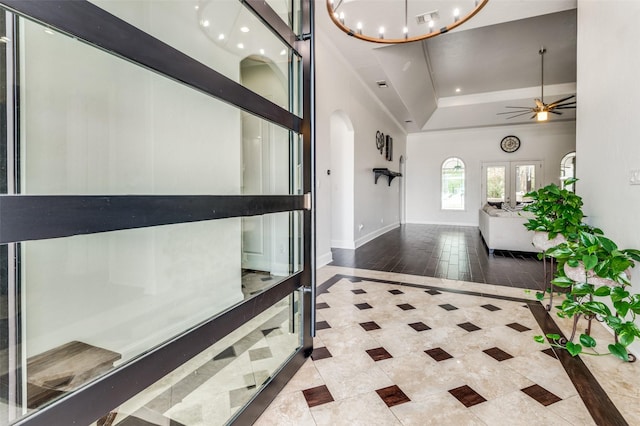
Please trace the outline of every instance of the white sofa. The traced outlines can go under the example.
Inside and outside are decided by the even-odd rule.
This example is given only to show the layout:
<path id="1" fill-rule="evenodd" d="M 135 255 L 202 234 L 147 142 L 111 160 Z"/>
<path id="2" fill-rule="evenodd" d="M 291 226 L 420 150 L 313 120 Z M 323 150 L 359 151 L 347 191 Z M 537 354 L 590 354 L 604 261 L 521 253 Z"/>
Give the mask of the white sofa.
<path id="1" fill-rule="evenodd" d="M 532 244 L 533 231 L 529 231 L 523 226 L 527 220 L 527 216 L 531 217 L 530 213 L 522 211 L 507 211 L 499 209 L 485 207 L 479 210 L 479 228 L 490 254 L 495 250 L 503 250 L 527 252 L 540 252 L 541 250 L 535 248 Z"/>

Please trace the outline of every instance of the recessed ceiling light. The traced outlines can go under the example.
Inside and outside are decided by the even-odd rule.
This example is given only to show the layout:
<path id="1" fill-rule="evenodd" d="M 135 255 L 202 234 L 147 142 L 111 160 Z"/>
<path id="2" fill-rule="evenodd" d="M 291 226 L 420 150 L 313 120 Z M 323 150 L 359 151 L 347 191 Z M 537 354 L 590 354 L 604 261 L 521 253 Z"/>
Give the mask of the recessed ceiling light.
<path id="1" fill-rule="evenodd" d="M 244 26 L 240 28 L 240 31 L 244 33 L 246 33 L 250 31 L 250 29 L 248 27 Z"/>
<path id="2" fill-rule="evenodd" d="M 204 20 L 202 21 L 201 22 L 201 26 L 206 28 L 210 26 L 210 21 L 208 20 Z"/>
<path id="3" fill-rule="evenodd" d="M 199 5 L 195 5 L 194 8 L 195 10 L 199 10 Z"/>
<path id="4" fill-rule="evenodd" d="M 218 40 L 223 40 L 225 39 L 225 35 L 221 33 L 220 35 L 219 33 Z"/>
<path id="5" fill-rule="evenodd" d="M 238 43 L 237 46 L 239 49 L 244 49 L 244 44 L 242 43 Z"/>
<path id="6" fill-rule="evenodd" d="M 461 88 L 456 88 L 455 91 L 456 93 L 460 93 L 461 92 Z"/>
<path id="7" fill-rule="evenodd" d="M 284 48 L 282 51 L 281 49 L 280 55 L 284 56 L 286 54 L 286 50 Z"/>
<path id="8" fill-rule="evenodd" d="M 259 51 L 261 55 L 264 55 L 265 54 L 265 50 L 264 49 L 260 49 Z"/>

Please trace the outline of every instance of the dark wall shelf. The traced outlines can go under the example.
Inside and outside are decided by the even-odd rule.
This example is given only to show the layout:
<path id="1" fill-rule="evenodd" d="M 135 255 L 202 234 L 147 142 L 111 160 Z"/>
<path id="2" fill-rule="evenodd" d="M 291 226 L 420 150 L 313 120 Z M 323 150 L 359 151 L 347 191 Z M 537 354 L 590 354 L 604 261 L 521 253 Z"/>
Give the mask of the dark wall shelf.
<path id="1" fill-rule="evenodd" d="M 397 172 L 391 171 L 387 168 L 373 168 L 374 176 L 374 183 L 377 184 L 378 178 L 383 175 L 388 177 L 388 186 L 390 186 L 392 181 L 395 177 L 401 177 L 402 175 L 401 173 Z"/>

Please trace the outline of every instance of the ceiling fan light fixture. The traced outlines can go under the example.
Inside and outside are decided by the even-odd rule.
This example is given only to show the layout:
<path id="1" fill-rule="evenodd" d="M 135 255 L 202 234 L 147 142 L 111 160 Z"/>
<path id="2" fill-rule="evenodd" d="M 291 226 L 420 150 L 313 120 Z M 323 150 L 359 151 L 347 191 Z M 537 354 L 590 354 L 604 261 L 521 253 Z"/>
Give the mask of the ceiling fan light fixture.
<path id="1" fill-rule="evenodd" d="M 537 121 L 547 121 L 548 119 L 548 112 L 546 111 L 538 111 L 536 114 Z"/>

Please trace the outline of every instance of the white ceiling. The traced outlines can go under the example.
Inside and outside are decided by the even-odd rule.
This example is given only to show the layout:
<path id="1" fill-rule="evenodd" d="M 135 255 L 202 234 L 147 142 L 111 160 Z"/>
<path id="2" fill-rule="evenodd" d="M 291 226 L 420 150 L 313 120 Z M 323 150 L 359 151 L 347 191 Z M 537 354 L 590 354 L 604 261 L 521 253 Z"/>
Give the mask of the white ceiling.
<path id="1" fill-rule="evenodd" d="M 507 111 L 506 106 L 535 107 L 533 99 L 541 96 L 541 65 L 538 51 L 542 45 L 546 48 L 544 68 L 544 101 L 548 103 L 562 97 L 575 94 L 576 64 L 576 0 L 491 0 L 475 17 L 455 30 L 424 41 L 397 45 L 383 45 L 361 41 L 343 33 L 330 20 L 323 0 L 317 0 L 316 31 L 323 33 L 352 66 L 354 70 L 401 125 L 409 132 L 531 123 L 530 115 L 509 119 L 497 113 Z M 356 3 L 366 4 L 371 12 L 375 3 L 384 3 L 389 7 L 403 7 L 403 2 L 392 6 L 394 0 L 350 0 L 350 6 Z M 552 115 L 550 121 L 575 120 L 575 110 L 563 110 L 561 116 Z M 378 88 L 376 83 L 379 79 L 387 82 L 388 88 Z"/>

